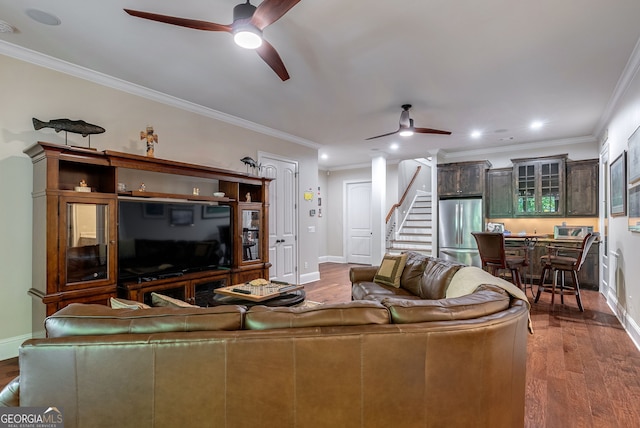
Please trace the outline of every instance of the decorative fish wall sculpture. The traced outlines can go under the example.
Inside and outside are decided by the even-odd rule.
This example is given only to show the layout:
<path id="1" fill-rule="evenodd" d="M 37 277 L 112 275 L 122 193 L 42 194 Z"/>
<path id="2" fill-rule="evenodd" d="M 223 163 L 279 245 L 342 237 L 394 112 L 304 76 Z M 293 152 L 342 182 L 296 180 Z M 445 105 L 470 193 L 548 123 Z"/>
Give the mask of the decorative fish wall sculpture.
<path id="1" fill-rule="evenodd" d="M 105 129 L 102 127 L 88 123 L 82 120 L 58 119 L 51 120 L 48 122 L 44 122 L 32 117 L 33 124 L 36 131 L 43 128 L 51 128 L 58 132 L 62 131 L 80 134 L 85 137 L 91 134 L 97 134 L 104 133 Z"/>

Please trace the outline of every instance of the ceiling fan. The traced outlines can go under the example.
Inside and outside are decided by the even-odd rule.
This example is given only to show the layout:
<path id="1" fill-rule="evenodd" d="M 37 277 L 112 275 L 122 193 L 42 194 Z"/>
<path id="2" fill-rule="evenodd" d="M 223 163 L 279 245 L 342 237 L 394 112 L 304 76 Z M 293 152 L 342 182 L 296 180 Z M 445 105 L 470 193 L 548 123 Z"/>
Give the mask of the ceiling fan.
<path id="1" fill-rule="evenodd" d="M 401 136 L 410 136 L 415 133 L 430 134 L 435 134 L 450 135 L 451 133 L 450 131 L 446 131 L 428 128 L 424 128 L 416 127 L 414 125 L 413 119 L 410 118 L 409 114 L 409 110 L 412 106 L 409 104 L 405 104 L 401 106 L 403 110 L 401 113 L 399 123 L 399 129 L 393 132 L 388 133 L 368 138 L 366 140 L 374 139 L 391 135 L 398 134 Z"/>
<path id="2" fill-rule="evenodd" d="M 234 40 L 238 45 L 250 49 L 255 49 L 260 57 L 264 60 L 283 81 L 287 81 L 290 77 L 281 58 L 272 45 L 262 38 L 263 29 L 278 20 L 301 0 L 265 0 L 258 6 L 252 6 L 248 0 L 235 6 L 233 12 L 233 22 L 227 25 L 198 20 L 182 18 L 128 9 L 123 10 L 130 15 L 149 20 L 195 29 L 209 31 L 221 31 L 230 33 L 234 35 Z"/>

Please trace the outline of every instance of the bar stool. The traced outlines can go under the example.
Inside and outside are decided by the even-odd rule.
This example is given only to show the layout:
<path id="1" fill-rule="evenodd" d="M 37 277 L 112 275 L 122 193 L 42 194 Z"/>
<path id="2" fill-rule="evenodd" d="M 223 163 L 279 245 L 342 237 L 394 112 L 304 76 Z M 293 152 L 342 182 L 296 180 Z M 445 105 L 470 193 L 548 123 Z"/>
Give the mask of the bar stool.
<path id="1" fill-rule="evenodd" d="M 523 248 L 525 252 L 525 256 L 507 256 L 505 250 L 505 242 L 503 233 L 497 232 L 472 232 L 477 244 L 483 268 L 488 268 L 489 272 L 495 276 L 501 270 L 508 270 L 511 272 L 512 282 L 517 286 L 525 291 L 520 272 L 520 268 L 527 266 L 526 248 Z"/>
<path id="2" fill-rule="evenodd" d="M 564 294 L 575 294 L 579 311 L 584 312 L 581 300 L 579 286 L 578 276 L 577 274 L 584 262 L 590 248 L 594 241 L 599 237 L 599 233 L 591 232 L 585 236 L 580 247 L 571 247 L 552 245 L 547 246 L 548 254 L 541 257 L 542 272 L 540 278 L 540 282 L 534 302 L 538 302 L 542 291 L 551 293 L 551 305 L 553 310 L 555 294 L 560 294 L 561 303 L 564 304 Z M 547 272 L 552 272 L 554 276 L 551 285 L 546 285 L 545 282 Z M 572 286 L 565 285 L 565 272 L 571 272 Z M 557 287 L 559 271 L 562 273 L 562 280 L 559 288 Z M 574 257 L 565 254 L 570 252 Z"/>

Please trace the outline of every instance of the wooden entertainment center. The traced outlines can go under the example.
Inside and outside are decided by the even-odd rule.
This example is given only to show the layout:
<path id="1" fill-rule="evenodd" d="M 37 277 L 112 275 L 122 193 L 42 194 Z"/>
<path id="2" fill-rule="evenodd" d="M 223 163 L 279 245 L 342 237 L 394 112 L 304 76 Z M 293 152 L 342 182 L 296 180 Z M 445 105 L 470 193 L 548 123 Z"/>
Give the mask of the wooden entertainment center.
<path id="1" fill-rule="evenodd" d="M 160 292 L 204 307 L 212 302 L 214 288 L 269 277 L 268 227 L 269 205 L 268 191 L 270 179 L 233 171 L 106 150 L 102 151 L 39 142 L 24 151 L 33 161 L 33 282 L 29 294 L 34 297 L 34 313 L 38 308 L 46 308 L 46 316 L 73 302 L 108 304 L 109 298 L 118 296 L 142 302 L 149 301 L 151 292 Z M 162 276 L 141 277 L 134 281 L 122 281 L 118 278 L 119 204 L 124 201 L 192 202 L 196 208 L 202 207 L 202 218 L 206 216 L 207 207 L 229 206 L 231 214 L 231 251 L 228 266 Z"/>

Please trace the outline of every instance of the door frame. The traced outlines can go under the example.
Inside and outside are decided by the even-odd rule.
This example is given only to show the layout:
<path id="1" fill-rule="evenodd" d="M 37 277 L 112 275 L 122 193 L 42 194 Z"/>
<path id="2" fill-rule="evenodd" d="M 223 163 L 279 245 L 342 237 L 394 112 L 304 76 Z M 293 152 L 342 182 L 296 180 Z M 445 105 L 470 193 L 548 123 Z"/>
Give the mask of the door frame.
<path id="1" fill-rule="evenodd" d="M 348 263 L 348 248 L 349 250 L 348 237 L 348 194 L 347 189 L 349 185 L 353 184 L 364 183 L 369 183 L 372 187 L 372 180 L 362 179 L 354 179 L 350 180 L 344 180 L 343 183 L 343 253 L 344 263 Z M 371 253 L 373 250 L 373 240 L 371 246 Z M 376 233 L 375 232 L 372 227 L 372 233 Z M 370 202 L 370 209 L 371 207 L 371 200 Z"/>
<path id="2" fill-rule="evenodd" d="M 601 243 L 599 246 L 599 291 L 607 297 L 611 291 L 611 277 L 612 273 L 611 266 L 612 258 L 609 252 L 610 244 L 608 234 L 609 208 L 609 169 L 610 165 L 609 158 L 609 146 L 607 142 L 604 142 L 601 148 L 599 158 L 599 200 L 601 204 L 599 211 L 599 227 Z"/>
<path id="3" fill-rule="evenodd" d="M 299 268 L 300 262 L 300 247 L 298 239 L 300 223 L 299 214 L 300 213 L 298 196 L 299 182 L 299 161 L 265 151 L 258 151 L 258 164 L 261 166 L 263 158 L 267 158 L 283 162 L 291 163 L 295 165 L 295 173 L 292 199 L 294 202 L 296 211 L 294 216 L 295 222 L 294 230 L 296 243 L 295 256 L 294 255 L 295 263 L 294 269 L 296 283 L 300 283 L 300 272 Z M 272 216 L 272 210 L 269 210 L 269 216 Z M 262 176 L 261 171 L 260 174 Z"/>

